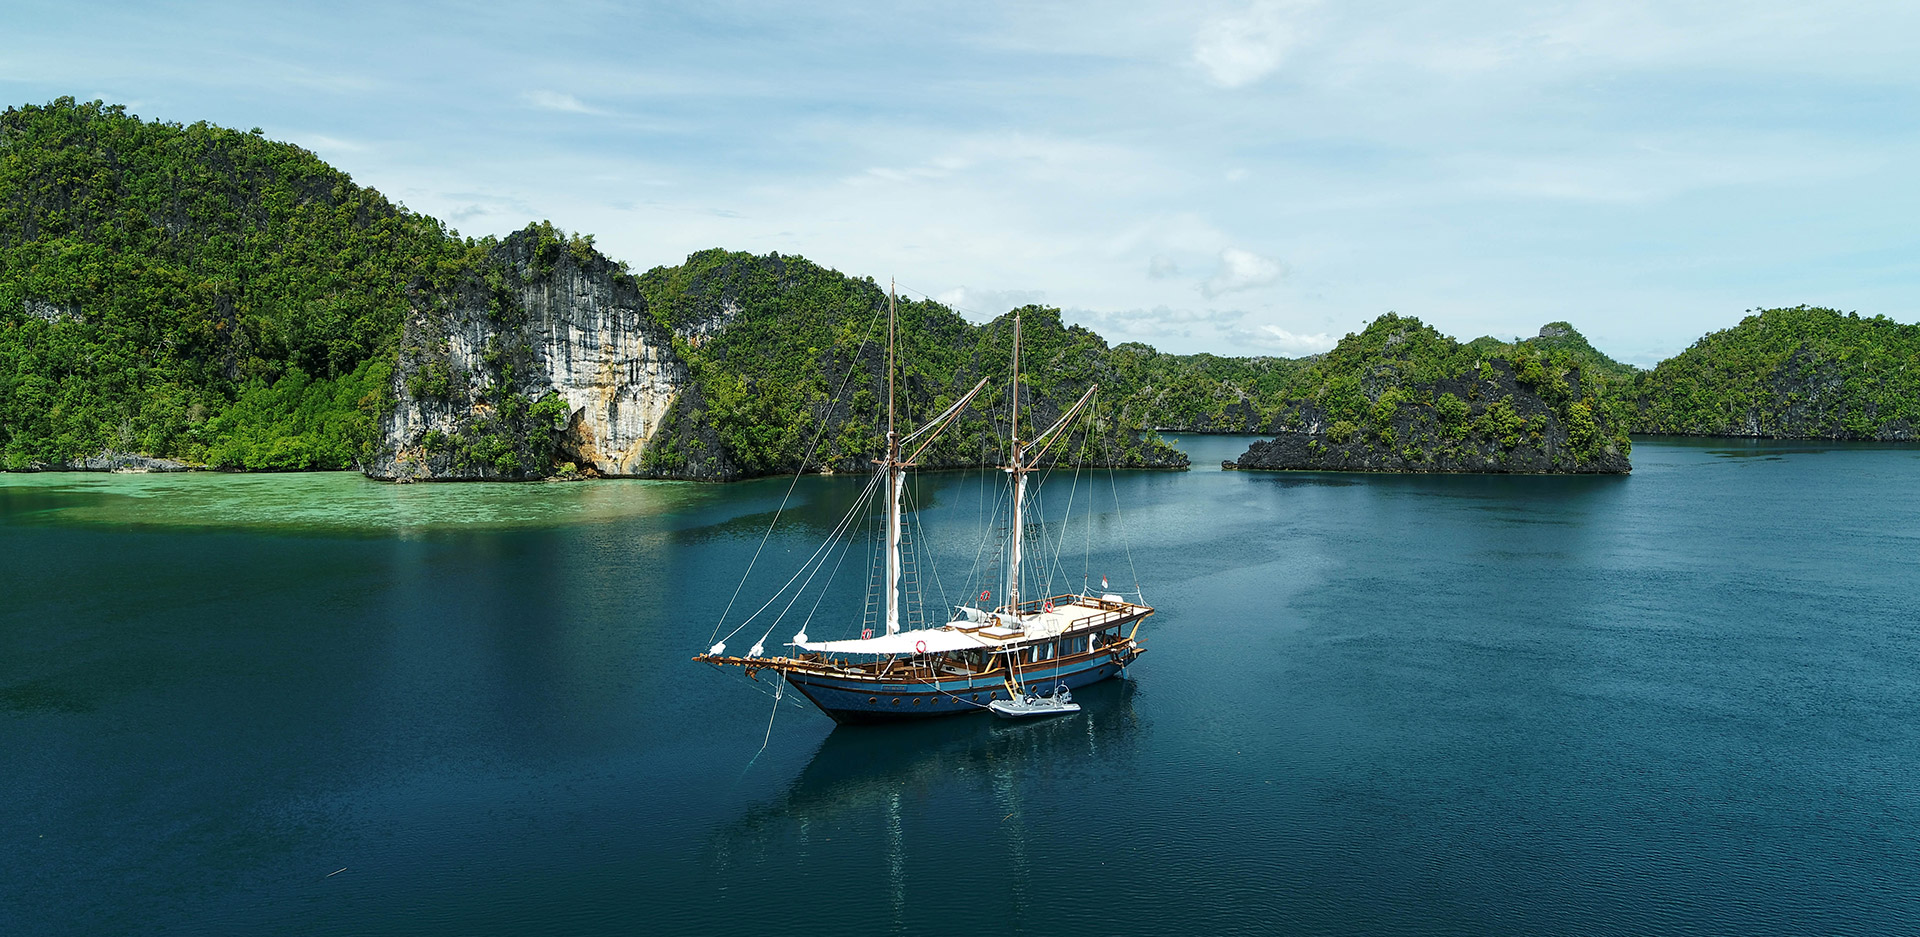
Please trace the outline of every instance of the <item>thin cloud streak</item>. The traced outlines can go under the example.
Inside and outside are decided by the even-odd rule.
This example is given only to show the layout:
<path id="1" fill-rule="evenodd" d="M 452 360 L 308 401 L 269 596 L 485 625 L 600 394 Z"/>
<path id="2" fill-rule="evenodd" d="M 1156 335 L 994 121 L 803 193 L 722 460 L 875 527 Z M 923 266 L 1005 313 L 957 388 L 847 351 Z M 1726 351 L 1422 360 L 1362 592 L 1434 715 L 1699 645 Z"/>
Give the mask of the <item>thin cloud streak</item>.
<path id="1" fill-rule="evenodd" d="M 588 114 L 597 114 L 599 111 L 586 105 L 573 95 L 551 91 L 541 90 L 523 93 L 520 97 L 523 102 L 537 109 L 569 113 Z"/>

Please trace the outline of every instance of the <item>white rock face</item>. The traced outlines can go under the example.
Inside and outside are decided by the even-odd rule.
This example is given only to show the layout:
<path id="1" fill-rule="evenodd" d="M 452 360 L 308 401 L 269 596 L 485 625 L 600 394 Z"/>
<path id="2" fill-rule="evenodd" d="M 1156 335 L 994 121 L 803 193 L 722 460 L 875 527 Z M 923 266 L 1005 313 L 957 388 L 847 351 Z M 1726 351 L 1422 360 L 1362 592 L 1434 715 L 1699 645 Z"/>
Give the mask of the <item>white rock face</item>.
<path id="1" fill-rule="evenodd" d="M 644 449 L 689 378 L 686 366 L 675 356 L 665 334 L 636 302 L 627 302 L 602 278 L 592 278 L 575 266 L 569 275 L 526 287 L 521 295 L 536 372 L 545 376 L 547 385 L 566 399 L 571 414 L 568 426 L 569 448 L 581 469 L 590 466 L 604 476 L 637 475 Z"/>
<path id="2" fill-rule="evenodd" d="M 380 448 L 362 469 L 371 477 L 396 480 L 521 479 L 541 477 L 551 463 L 573 462 L 578 469 L 606 476 L 639 476 L 646 449 L 689 380 L 688 369 L 674 352 L 670 335 L 648 315 L 635 283 L 596 252 L 581 260 L 566 248 L 539 256 L 538 240 L 522 232 L 496 247 L 485 275 L 466 282 L 436 310 L 423 301 L 407 322 L 393 384 L 396 406 L 382 418 Z M 514 397 L 523 409 L 555 395 L 565 403 L 565 431 L 556 448 L 550 424 L 508 410 L 503 401 Z"/>

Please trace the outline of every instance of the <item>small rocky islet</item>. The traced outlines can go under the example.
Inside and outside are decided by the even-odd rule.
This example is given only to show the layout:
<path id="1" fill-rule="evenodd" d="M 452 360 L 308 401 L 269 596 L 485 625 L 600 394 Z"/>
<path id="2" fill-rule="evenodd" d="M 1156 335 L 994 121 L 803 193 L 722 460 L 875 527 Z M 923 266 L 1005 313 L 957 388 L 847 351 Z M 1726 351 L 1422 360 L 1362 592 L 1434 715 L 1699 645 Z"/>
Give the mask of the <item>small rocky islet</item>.
<path id="1" fill-rule="evenodd" d="M 1311 375 L 1317 394 L 1287 402 L 1265 422 L 1272 439 L 1254 443 L 1238 460 L 1222 463 L 1228 469 L 1446 473 L 1620 474 L 1630 473 L 1630 449 L 1618 404 L 1602 396 L 1599 382 L 1583 375 L 1581 366 L 1563 351 L 1523 347 L 1508 350 L 1509 357 L 1486 356 L 1478 346 L 1460 344 L 1412 318 L 1387 314 L 1318 360 Z M 1542 332 L 1564 336 L 1559 323 Z"/>

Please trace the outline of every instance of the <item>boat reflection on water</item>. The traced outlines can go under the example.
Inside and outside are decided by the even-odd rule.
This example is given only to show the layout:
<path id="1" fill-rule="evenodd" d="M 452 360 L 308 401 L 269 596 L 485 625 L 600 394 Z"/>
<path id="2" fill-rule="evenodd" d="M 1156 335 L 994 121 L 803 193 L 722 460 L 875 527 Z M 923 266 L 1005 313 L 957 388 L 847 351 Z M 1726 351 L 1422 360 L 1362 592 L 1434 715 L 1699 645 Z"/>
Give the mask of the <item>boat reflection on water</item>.
<path id="1" fill-rule="evenodd" d="M 1049 807 L 1043 823 L 1058 823 L 1059 787 L 1076 784 L 1090 773 L 1109 774 L 1134 762 L 1141 725 L 1134 698 L 1142 691 L 1130 680 L 1112 680 L 1079 690 L 1082 713 L 1043 720 L 1010 722 L 985 715 L 876 726 L 840 726 L 831 731 L 784 792 L 714 832 L 708 859 L 710 870 L 732 886 L 749 887 L 764 875 L 817 878 L 841 900 L 878 903 L 870 911 L 901 915 L 910 879 L 921 889 L 949 887 L 973 874 L 990 876 L 1016 906 L 1023 904 L 1028 858 L 1028 797 Z M 841 894 L 849 875 L 866 881 L 865 894 Z M 1092 761 L 1100 764 L 1098 773 L 1085 770 Z"/>
<path id="2" fill-rule="evenodd" d="M 984 714 L 918 724 L 839 727 L 829 734 L 780 802 L 767 808 L 783 815 L 810 814 L 867 806 L 882 793 L 944 782 L 961 775 L 1008 774 L 1016 776 L 1051 770 L 1071 760 L 1130 757 L 1136 687 L 1130 680 L 1119 680 L 1090 685 L 1077 693 L 1083 712 L 1070 718 L 1008 722 Z"/>

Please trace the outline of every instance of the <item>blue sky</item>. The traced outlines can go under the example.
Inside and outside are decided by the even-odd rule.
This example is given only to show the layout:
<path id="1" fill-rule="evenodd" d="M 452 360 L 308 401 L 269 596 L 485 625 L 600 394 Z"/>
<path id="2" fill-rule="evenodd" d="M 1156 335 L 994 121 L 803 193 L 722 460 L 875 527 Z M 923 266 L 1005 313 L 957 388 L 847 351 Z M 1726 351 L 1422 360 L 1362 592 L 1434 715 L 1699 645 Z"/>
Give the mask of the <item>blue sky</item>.
<path id="1" fill-rule="evenodd" d="M 501 4 L 57 3 L 11 0 L 0 13 L 0 99 L 26 104 L 68 94 L 126 104 L 141 117 L 252 128 L 306 146 L 361 181 L 468 234 L 505 233 L 539 218 L 594 235 L 607 253 L 642 269 L 709 247 L 789 253 L 942 298 L 977 319 L 1031 300 L 1057 306 L 1114 341 L 1142 340 L 1169 351 L 1294 355 L 1321 350 L 1386 310 L 1415 315 L 1455 336 L 1532 334 L 1543 322 L 1567 318 L 1614 356 L 1647 366 L 1759 306 L 1821 304 L 1910 322 L 1920 317 L 1920 55 L 1920 3 L 1313 3 L 1309 2 Z"/>

